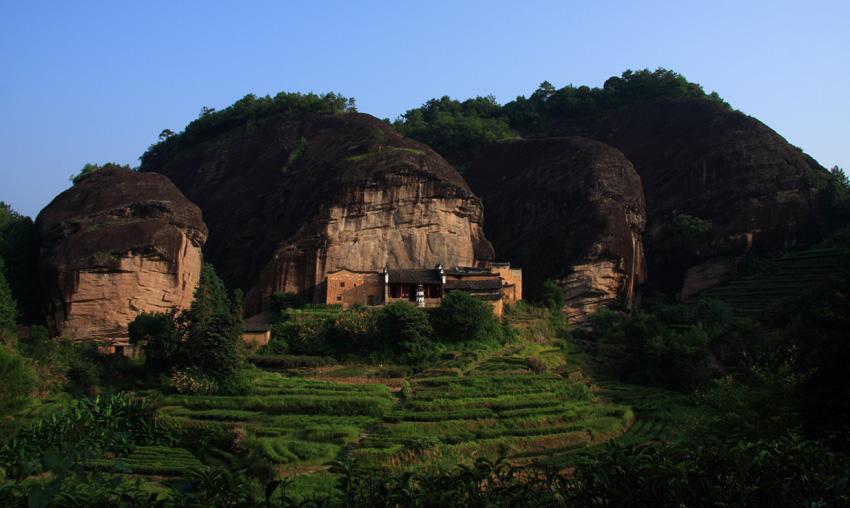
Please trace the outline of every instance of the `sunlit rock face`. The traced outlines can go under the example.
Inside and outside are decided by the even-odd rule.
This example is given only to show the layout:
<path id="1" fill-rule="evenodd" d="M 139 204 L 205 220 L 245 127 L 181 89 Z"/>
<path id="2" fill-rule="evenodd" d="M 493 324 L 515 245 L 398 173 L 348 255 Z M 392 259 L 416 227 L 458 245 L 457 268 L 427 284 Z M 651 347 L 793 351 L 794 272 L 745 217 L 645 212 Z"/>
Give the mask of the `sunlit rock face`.
<path id="1" fill-rule="evenodd" d="M 632 309 L 636 288 L 645 282 L 646 274 L 642 238 L 646 220 L 641 182 L 631 163 L 616 149 L 596 141 L 575 137 L 563 137 L 502 142 L 479 149 L 465 175 L 472 190 L 482 197 L 487 218 L 485 231 L 500 257 L 523 269 L 524 296 L 538 296 L 545 280 L 551 279 L 564 289 L 566 300 L 564 311 L 574 322 L 581 322 L 601 305 L 626 309 Z"/>
<path id="2" fill-rule="evenodd" d="M 167 178 L 161 175 L 139 173 L 128 169 L 112 168 L 91 173 L 52 201 L 37 217 L 36 226 L 40 239 L 39 270 L 45 292 L 44 308 L 48 324 L 53 333 L 79 339 L 118 339 L 127 337 L 127 324 L 142 312 L 162 312 L 189 307 L 200 276 L 203 260 L 201 249 L 208 233 L 199 208 L 187 200 Z"/>
<path id="3" fill-rule="evenodd" d="M 493 259 L 493 249 L 484 236 L 482 206 L 460 175 L 441 157 L 425 145 L 402 137 L 380 120 L 365 114 L 352 113 L 336 115 L 312 115 L 294 119 L 271 120 L 250 130 L 234 129 L 190 147 L 169 161 L 147 165 L 143 170 L 164 173 L 202 210 L 211 234 L 204 250 L 207 260 L 213 263 L 228 286 L 244 290 L 247 314 L 266 309 L 271 294 L 276 291 L 299 291 L 315 301 L 323 302 L 325 273 L 338 269 L 361 270 L 432 268 L 438 264 L 466 266 Z"/>

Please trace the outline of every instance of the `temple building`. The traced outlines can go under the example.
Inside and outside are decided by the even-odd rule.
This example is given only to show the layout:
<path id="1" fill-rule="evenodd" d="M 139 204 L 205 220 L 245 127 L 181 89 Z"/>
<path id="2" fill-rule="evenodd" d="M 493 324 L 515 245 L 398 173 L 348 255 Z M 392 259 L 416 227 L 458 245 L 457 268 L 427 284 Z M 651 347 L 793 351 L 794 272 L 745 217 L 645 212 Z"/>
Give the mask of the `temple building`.
<path id="1" fill-rule="evenodd" d="M 500 316 L 504 303 L 514 303 L 522 298 L 522 271 L 518 268 L 511 268 L 509 263 L 494 263 L 487 267 L 457 267 L 445 269 L 440 265 L 432 269 L 391 269 L 387 266 L 381 271 L 355 271 L 344 269 L 328 272 L 326 280 L 326 304 L 342 304 L 345 309 L 358 303 L 365 306 L 384 305 L 403 299 L 420 308 L 438 307 L 443 299 L 450 291 L 464 291 L 493 305 L 495 315 Z"/>

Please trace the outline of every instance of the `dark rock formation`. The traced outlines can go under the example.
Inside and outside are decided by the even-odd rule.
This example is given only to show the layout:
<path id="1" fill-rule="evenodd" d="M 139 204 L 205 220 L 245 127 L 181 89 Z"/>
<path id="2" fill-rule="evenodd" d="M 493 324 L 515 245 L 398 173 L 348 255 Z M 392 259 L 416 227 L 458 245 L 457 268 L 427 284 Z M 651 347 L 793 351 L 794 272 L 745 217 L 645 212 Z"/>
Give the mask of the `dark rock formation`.
<path id="1" fill-rule="evenodd" d="M 817 242 L 822 234 L 818 216 L 818 191 L 812 186 L 824 168 L 756 119 L 727 109 L 715 102 L 695 99 L 645 101 L 609 116 L 598 127 L 594 137 L 621 150 L 640 174 L 646 199 L 647 227 L 644 238 L 652 286 L 685 297 L 724 280 L 741 257 L 751 252 L 770 255 Z"/>
<path id="2" fill-rule="evenodd" d="M 45 311 L 48 324 L 54 333 L 67 335 L 77 339 L 106 339 L 126 337 L 126 325 L 142 312 L 168 311 L 174 308 L 189 308 L 203 263 L 201 252 L 207 233 L 199 208 L 187 200 L 165 176 L 153 174 L 141 174 L 125 168 L 108 168 L 94 172 L 54 199 L 39 215 L 35 224 L 40 240 L 39 270 L 45 293 Z"/>
<path id="3" fill-rule="evenodd" d="M 376 270 L 388 265 L 395 268 L 429 268 L 441 263 L 445 266 L 471 265 L 477 260 L 492 260 L 493 251 L 482 230 L 482 213 L 477 199 L 457 172 L 428 146 L 403 138 L 381 121 L 368 115 L 351 113 L 336 115 L 313 115 L 294 120 L 272 119 L 236 128 L 191 147 L 165 162 L 155 162 L 142 169 L 166 174 L 203 212 L 211 234 L 204 253 L 230 287 L 241 287 L 246 293 L 246 312 L 261 312 L 272 291 L 301 291 L 317 301 L 324 301 L 323 282 L 328 271 L 337 269 Z"/>
<path id="4" fill-rule="evenodd" d="M 573 137 L 501 142 L 479 149 L 465 175 L 473 191 L 483 199 L 486 216 L 485 232 L 501 258 L 523 268 L 524 295 L 535 297 L 546 279 L 552 279 L 566 290 L 565 312 L 575 320 L 580 320 L 601 305 L 631 308 L 635 287 L 645 281 L 646 275 L 641 235 L 645 225 L 644 203 L 640 179 L 631 164 L 618 150 L 593 140 Z"/>

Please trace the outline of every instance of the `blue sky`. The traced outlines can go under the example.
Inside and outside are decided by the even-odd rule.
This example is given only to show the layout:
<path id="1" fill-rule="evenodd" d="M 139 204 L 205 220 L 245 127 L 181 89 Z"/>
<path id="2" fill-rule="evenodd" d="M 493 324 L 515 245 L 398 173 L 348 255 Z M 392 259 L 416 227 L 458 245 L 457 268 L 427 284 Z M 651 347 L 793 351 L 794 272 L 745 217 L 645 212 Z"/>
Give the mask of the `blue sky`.
<path id="1" fill-rule="evenodd" d="M 359 111 L 390 119 L 433 98 L 447 95 L 457 99 L 493 94 L 501 104 L 532 93 L 544 79 L 559 87 L 570 84 L 600 87 L 607 78 L 631 69 L 667 67 L 719 94 L 735 108 L 759 119 L 828 168 L 837 165 L 850 171 L 850 29 L 849 1 L 632 1 L 461 1 L 448 2 L 360 1 L 250 1 L 230 2 L 174 0 L 158 2 L 0 0 L 0 199 L 31 218 L 71 184 L 67 178 L 88 163 L 138 164 L 138 158 L 165 127 L 179 132 L 206 106 L 221 109 L 249 93 L 272 96 L 279 92 L 336 92 L 356 99 Z"/>

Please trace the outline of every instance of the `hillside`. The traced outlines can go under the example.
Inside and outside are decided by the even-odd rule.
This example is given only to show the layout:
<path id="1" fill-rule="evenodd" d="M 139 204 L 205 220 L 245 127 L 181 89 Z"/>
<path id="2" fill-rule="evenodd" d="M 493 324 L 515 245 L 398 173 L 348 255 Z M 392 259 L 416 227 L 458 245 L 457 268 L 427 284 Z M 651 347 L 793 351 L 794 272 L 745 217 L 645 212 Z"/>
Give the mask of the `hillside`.
<path id="1" fill-rule="evenodd" d="M 835 230 L 836 224 L 825 212 L 822 195 L 829 173 L 815 161 L 759 121 L 733 109 L 714 92 L 710 94 L 673 71 L 627 71 L 606 81 L 602 89 L 571 85 L 558 89 L 546 81 L 532 94 L 500 106 L 492 98 L 480 97 L 462 102 L 443 97 L 406 112 L 393 125 L 404 134 L 430 143 L 458 168 L 468 170 L 474 157 L 501 149 L 496 141 L 520 137 L 527 140 L 580 135 L 619 149 L 639 174 L 646 203 L 647 224 L 643 235 L 649 286 L 681 299 L 726 280 L 739 261 L 750 252 L 771 256 L 793 249 L 813 245 Z M 518 204 L 501 202 L 504 212 L 488 207 L 488 213 L 501 214 Z M 513 258 L 508 260 L 534 270 L 533 266 Z"/>
<path id="2" fill-rule="evenodd" d="M 482 198 L 486 217 L 485 232 L 499 255 L 522 267 L 526 294 L 539 295 L 546 279 L 554 280 L 565 292 L 564 313 L 575 321 L 582 321 L 601 305 L 632 310 L 637 289 L 647 280 L 642 237 L 646 221 L 643 196 L 640 178 L 623 154 L 608 145 L 584 138 L 573 137 L 505 141 L 485 147 L 476 152 L 464 175 L 474 192 Z"/>
<path id="3" fill-rule="evenodd" d="M 235 126 L 170 154 L 165 160 L 149 159 L 142 167 L 142 172 L 155 171 L 167 176 L 202 210 L 211 234 L 205 248 L 206 259 L 218 267 L 227 285 L 245 290 L 247 311 L 255 314 L 268 307 L 269 297 L 275 291 L 303 292 L 311 300 L 323 302 L 325 273 L 336 269 L 364 270 L 430 268 L 437 266 L 472 266 L 479 260 L 493 260 L 493 251 L 482 230 L 483 215 L 476 197 L 456 171 L 426 145 L 403 138 L 373 116 L 355 113 L 299 116 L 295 118 L 276 116 Z"/>

